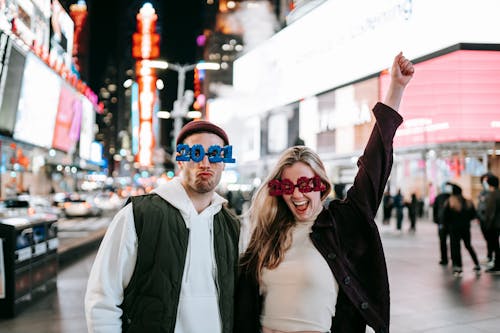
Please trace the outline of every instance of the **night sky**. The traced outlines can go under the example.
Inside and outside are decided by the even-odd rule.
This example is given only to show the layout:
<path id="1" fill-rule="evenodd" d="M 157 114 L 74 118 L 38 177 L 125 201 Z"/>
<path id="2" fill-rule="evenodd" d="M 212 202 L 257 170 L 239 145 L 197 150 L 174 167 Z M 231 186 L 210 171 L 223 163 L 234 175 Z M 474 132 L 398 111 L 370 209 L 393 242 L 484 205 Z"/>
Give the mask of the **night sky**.
<path id="1" fill-rule="evenodd" d="M 131 37 L 136 28 L 135 16 L 145 1 L 123 0 L 86 0 L 89 16 L 90 39 L 89 43 L 89 85 L 96 93 L 101 86 L 105 73 L 105 68 L 110 58 L 120 60 L 131 56 Z M 202 58 L 201 50 L 196 44 L 196 37 L 201 34 L 204 21 L 203 0 L 165 0 L 161 1 L 149 1 L 155 9 L 158 16 L 157 32 L 161 35 L 161 53 L 160 58 L 174 63 L 184 64 L 193 63 Z M 169 109 L 176 97 L 177 81 L 177 73 L 168 70 L 158 75 L 167 83 L 162 98 L 162 109 Z M 192 75 L 188 74 L 186 78 L 186 89 L 192 89 Z"/>

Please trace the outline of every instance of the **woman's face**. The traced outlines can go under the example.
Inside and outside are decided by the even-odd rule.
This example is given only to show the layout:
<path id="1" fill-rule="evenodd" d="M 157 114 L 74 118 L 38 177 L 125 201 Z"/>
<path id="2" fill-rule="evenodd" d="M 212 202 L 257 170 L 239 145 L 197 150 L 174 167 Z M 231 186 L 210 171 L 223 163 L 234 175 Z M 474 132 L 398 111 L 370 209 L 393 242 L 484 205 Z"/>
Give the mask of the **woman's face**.
<path id="1" fill-rule="evenodd" d="M 282 194 L 284 200 L 298 222 L 312 221 L 320 213 L 322 208 L 321 195 L 321 191 L 313 191 L 306 193 L 301 193 L 296 186 L 292 194 Z M 284 168 L 281 177 L 283 179 L 288 179 L 295 184 L 297 184 L 297 180 L 301 177 L 311 178 L 316 176 L 312 169 L 306 164 L 302 162 L 296 162 L 291 166 Z"/>

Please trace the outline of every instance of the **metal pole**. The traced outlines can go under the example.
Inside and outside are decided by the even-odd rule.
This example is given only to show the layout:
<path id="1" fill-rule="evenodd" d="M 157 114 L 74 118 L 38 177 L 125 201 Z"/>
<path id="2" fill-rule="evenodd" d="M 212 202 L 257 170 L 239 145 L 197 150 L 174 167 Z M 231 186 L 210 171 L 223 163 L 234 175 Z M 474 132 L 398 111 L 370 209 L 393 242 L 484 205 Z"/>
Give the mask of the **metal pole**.
<path id="1" fill-rule="evenodd" d="M 182 120 L 184 116 L 182 101 L 184 92 L 185 76 L 185 69 L 181 66 L 178 71 L 178 80 L 177 99 L 174 103 L 174 109 L 172 115 L 174 120 L 173 146 L 175 150 L 175 141 L 181 129 L 183 124 Z"/>
<path id="2" fill-rule="evenodd" d="M 178 78 L 177 99 L 174 103 L 174 109 L 172 113 L 172 117 L 174 118 L 174 123 L 173 142 L 172 147 L 176 148 L 175 142 L 178 135 L 179 134 L 183 124 L 183 119 L 187 112 L 185 102 L 184 104 L 185 82 L 185 78 L 186 72 L 194 69 L 197 64 L 187 65 L 183 66 L 175 64 L 170 68 L 178 72 Z M 177 172 L 178 170 L 178 166 L 174 159 L 175 170 Z M 173 157 L 175 160 L 175 154 L 174 152 Z"/>

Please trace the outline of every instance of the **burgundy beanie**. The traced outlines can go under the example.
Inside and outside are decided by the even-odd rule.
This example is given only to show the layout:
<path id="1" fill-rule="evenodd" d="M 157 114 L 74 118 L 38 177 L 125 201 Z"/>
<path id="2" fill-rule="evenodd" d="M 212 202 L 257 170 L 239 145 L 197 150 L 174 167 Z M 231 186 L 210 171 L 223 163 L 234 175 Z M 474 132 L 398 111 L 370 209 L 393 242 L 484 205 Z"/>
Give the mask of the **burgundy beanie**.
<path id="1" fill-rule="evenodd" d="M 229 145 L 229 141 L 226 133 L 223 129 L 212 123 L 208 121 L 200 120 L 195 120 L 186 124 L 180 131 L 178 136 L 176 140 L 176 145 L 182 143 L 189 136 L 196 133 L 212 133 L 218 136 L 223 140 L 225 145 Z"/>

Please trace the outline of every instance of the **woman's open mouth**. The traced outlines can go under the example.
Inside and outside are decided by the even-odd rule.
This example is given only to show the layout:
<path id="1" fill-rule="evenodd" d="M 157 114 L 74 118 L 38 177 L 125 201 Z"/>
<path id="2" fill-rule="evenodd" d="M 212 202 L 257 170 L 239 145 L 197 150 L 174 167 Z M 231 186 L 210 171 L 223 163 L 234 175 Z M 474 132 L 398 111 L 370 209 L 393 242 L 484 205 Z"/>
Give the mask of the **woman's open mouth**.
<path id="1" fill-rule="evenodd" d="M 294 205 L 296 210 L 300 213 L 304 212 L 307 210 L 309 203 L 309 201 L 308 200 L 304 200 L 296 201 L 292 200 L 292 202 Z"/>

